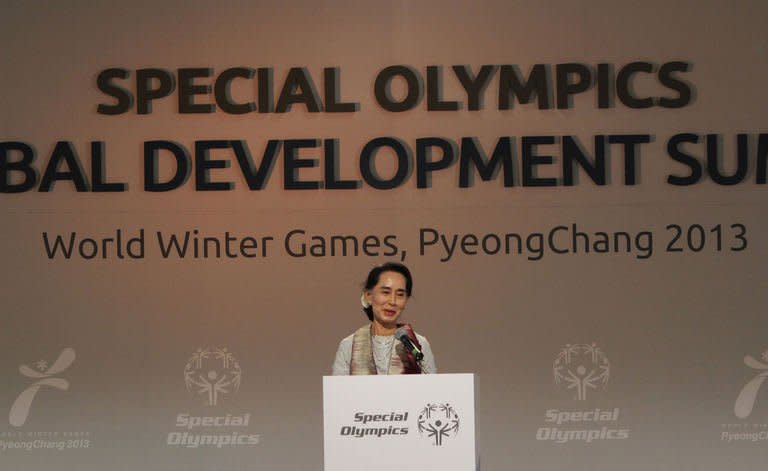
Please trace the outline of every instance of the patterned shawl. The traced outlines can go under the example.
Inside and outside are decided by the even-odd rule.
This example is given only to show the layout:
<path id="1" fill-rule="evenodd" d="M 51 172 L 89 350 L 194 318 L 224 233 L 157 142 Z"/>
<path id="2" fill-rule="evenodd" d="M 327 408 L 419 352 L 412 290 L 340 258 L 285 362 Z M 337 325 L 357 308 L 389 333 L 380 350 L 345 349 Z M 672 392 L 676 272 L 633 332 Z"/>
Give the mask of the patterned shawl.
<path id="1" fill-rule="evenodd" d="M 372 340 L 372 323 L 357 329 L 353 337 L 350 371 L 350 375 L 376 375 L 377 371 L 374 359 Z M 407 350 L 401 342 L 394 338 L 394 347 L 391 352 L 388 374 L 421 374 L 421 368 L 411 352 Z M 421 346 L 413 330 L 409 324 L 398 324 L 398 327 L 403 327 L 411 341 L 421 350 Z"/>

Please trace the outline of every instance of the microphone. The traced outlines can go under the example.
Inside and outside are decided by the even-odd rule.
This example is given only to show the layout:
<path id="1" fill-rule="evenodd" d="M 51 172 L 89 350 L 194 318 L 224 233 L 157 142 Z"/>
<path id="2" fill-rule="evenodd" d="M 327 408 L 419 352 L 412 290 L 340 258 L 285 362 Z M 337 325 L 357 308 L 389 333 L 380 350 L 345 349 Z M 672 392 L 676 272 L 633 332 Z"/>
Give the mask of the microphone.
<path id="1" fill-rule="evenodd" d="M 412 353 L 416 360 L 420 362 L 424 357 L 423 353 L 421 351 L 412 341 L 408 336 L 405 329 L 402 326 L 395 331 L 395 337 L 402 342 L 405 347 Z"/>

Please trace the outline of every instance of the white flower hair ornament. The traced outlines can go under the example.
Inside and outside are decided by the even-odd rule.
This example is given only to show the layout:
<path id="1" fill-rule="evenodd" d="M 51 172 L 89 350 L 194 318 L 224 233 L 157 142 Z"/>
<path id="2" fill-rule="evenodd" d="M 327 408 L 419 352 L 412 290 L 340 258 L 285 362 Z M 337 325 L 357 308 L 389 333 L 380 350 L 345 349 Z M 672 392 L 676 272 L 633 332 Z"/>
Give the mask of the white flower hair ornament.
<path id="1" fill-rule="evenodd" d="M 366 298 L 365 293 L 364 291 L 361 295 L 360 301 L 363 308 L 366 309 L 370 307 L 371 305 Z"/>

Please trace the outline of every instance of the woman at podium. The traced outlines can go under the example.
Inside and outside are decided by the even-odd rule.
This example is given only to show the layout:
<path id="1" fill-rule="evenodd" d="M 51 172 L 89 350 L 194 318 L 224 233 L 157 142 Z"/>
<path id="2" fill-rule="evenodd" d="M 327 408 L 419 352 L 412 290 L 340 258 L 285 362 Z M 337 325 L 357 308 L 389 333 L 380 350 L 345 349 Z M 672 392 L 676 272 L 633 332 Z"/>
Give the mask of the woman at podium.
<path id="1" fill-rule="evenodd" d="M 399 263 L 389 262 L 374 267 L 367 276 L 361 298 L 363 309 L 370 322 L 342 340 L 339 345 L 333 365 L 333 375 L 436 374 L 435 361 L 428 340 L 414 331 L 409 324 L 398 323 L 412 292 L 413 282 L 411 274 L 407 267 Z"/>

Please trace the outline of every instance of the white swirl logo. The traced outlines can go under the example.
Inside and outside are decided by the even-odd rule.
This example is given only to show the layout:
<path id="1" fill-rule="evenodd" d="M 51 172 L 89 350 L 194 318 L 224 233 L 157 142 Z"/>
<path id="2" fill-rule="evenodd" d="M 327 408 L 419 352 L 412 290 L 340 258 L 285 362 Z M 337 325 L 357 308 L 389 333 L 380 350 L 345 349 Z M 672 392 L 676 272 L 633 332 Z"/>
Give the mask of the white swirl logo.
<path id="1" fill-rule="evenodd" d="M 69 383 L 66 379 L 50 377 L 67 369 L 75 361 L 75 351 L 71 348 L 65 348 L 61 352 L 55 362 L 49 367 L 47 361 L 41 360 L 35 363 L 35 369 L 25 365 L 19 365 L 19 372 L 24 376 L 35 379 L 40 379 L 21 392 L 12 405 L 9 414 L 9 423 L 16 427 L 22 426 L 26 423 L 32 403 L 37 393 L 41 387 L 47 386 L 64 391 L 69 388 Z"/>
<path id="2" fill-rule="evenodd" d="M 766 370 L 758 374 L 743 387 L 735 402 L 734 408 L 734 412 L 737 417 L 743 419 L 748 417 L 752 412 L 759 391 L 762 385 L 768 376 L 768 349 L 762 354 L 762 358 L 766 363 L 760 361 L 749 355 L 745 356 L 744 361 L 745 365 L 756 370 Z"/>
<path id="3" fill-rule="evenodd" d="M 212 348 L 198 348 L 191 356 L 184 369 L 184 379 L 188 391 L 206 396 L 206 403 L 210 406 L 217 406 L 220 395 L 238 391 L 241 383 L 242 373 L 239 363 L 227 348 Z"/>
<path id="4" fill-rule="evenodd" d="M 594 389 L 607 383 L 610 375 L 610 365 L 606 356 L 596 344 L 567 344 L 559 353 L 553 363 L 553 371 L 555 384 L 565 384 L 567 389 L 574 389 L 576 393 L 576 399 L 582 401 L 586 400 L 588 389 Z"/>

